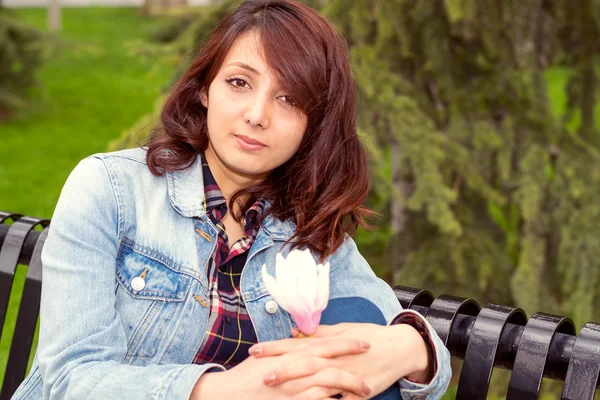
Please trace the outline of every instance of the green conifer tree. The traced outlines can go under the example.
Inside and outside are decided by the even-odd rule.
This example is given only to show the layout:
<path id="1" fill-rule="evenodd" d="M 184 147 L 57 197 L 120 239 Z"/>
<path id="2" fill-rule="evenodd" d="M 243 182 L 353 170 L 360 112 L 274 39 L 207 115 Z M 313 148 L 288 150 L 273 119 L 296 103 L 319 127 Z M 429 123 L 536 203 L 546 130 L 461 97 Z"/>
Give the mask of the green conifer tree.
<path id="1" fill-rule="evenodd" d="M 324 13 L 336 22 L 350 44 L 354 69 L 361 91 L 361 129 L 372 137 L 386 156 L 376 166 L 372 201 L 389 220 L 381 224 L 391 235 L 388 241 L 390 281 L 519 305 L 531 313 L 539 310 L 568 314 L 579 324 L 598 317 L 600 270 L 597 241 L 600 233 L 598 197 L 600 169 L 596 112 L 597 71 L 600 1 L 585 0 L 577 8 L 567 1 L 528 1 L 444 0 L 432 1 L 394 0 L 325 1 Z M 564 70 L 571 75 L 567 85 L 550 98 L 547 77 Z M 561 95 L 567 98 L 566 106 L 560 104 Z"/>

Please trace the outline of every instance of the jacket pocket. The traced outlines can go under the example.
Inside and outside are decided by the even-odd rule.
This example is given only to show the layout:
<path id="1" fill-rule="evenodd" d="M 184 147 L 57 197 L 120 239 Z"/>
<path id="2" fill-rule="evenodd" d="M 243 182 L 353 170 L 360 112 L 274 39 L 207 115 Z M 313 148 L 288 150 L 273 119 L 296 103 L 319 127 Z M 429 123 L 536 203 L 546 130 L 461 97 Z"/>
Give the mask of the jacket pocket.
<path id="1" fill-rule="evenodd" d="M 136 358 L 151 358 L 161 349 L 165 348 L 172 337 L 173 329 L 181 315 L 192 281 L 191 277 L 181 272 L 177 265 L 156 251 L 136 245 L 133 241 L 125 239 L 121 244 L 117 258 L 116 275 L 118 284 L 116 291 L 116 307 L 127 337 L 128 346 L 125 361 L 131 363 Z"/>
<path id="2" fill-rule="evenodd" d="M 162 256 L 158 252 L 139 247 L 129 240 L 123 240 L 117 259 L 117 278 L 122 287 L 134 298 L 167 301 L 184 301 L 191 282 L 191 277 L 180 272 L 179 268 L 171 261 Z"/>

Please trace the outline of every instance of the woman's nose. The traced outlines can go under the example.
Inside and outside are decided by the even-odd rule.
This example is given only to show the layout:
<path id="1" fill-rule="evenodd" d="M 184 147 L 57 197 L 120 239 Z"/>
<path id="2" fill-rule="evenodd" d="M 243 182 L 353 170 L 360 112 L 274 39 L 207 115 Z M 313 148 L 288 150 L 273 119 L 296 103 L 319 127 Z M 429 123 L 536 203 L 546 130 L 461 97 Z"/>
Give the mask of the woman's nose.
<path id="1" fill-rule="evenodd" d="M 249 100 L 250 101 L 244 116 L 244 121 L 252 126 L 259 126 L 263 129 L 267 129 L 270 123 L 270 102 L 266 96 L 257 96 Z"/>

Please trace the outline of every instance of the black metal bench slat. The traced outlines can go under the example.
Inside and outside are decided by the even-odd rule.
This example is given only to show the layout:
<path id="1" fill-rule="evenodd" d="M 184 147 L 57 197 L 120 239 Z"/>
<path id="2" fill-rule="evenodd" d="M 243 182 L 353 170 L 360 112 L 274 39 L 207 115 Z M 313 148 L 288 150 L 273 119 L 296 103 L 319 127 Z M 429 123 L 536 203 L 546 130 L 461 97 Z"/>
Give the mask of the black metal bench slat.
<path id="1" fill-rule="evenodd" d="M 29 233 L 39 224 L 45 227 L 49 224 L 50 220 L 26 217 L 21 217 L 12 224 L 8 226 L 8 230 L 3 240 L 2 246 L 0 249 L 0 328 L 3 327 L 15 272 L 23 246 Z"/>
<path id="2" fill-rule="evenodd" d="M 27 274 L 17 318 L 14 335 L 8 358 L 5 375 L 0 396 L 0 400 L 9 400 L 12 395 L 16 390 L 25 375 L 30 352 L 31 352 L 36 325 L 39 312 L 41 292 L 42 274 L 41 252 L 48 233 L 48 226 L 40 235 L 33 252 Z"/>
<path id="3" fill-rule="evenodd" d="M 553 336 L 544 372 L 544 377 L 561 380 L 565 380 L 569 363 L 576 339 L 574 335 L 557 331 Z M 520 338 L 525 327 L 521 324 L 514 324 L 509 321 L 505 325 L 500 338 L 494 363 L 494 367 L 506 369 L 512 369 L 520 343 Z M 472 329 L 477 317 L 470 315 L 465 315 L 459 313 L 455 317 L 448 340 L 446 345 L 452 355 L 457 358 L 464 359 Z M 413 309 L 424 315 L 428 314 L 428 307 L 417 306 Z M 597 341 L 597 345 L 600 346 L 600 341 Z M 600 388 L 600 381 L 597 386 Z"/>
<path id="4" fill-rule="evenodd" d="M 586 323 L 582 329 L 576 339 L 564 384 L 561 399 L 568 400 L 593 400 L 595 391 L 600 385 L 600 325 L 592 323 Z"/>
<path id="5" fill-rule="evenodd" d="M 416 289 L 408 287 L 402 286 L 398 286 L 394 287 L 395 294 L 403 309 L 414 309 L 415 306 L 429 307 L 434 300 L 434 296 L 430 291 L 423 289 Z"/>
<path id="6" fill-rule="evenodd" d="M 41 233 L 41 231 L 31 230 L 26 237 L 19 256 L 18 264 L 29 265 L 33 250 Z M 0 249 L 8 232 L 12 225 L 0 224 Z"/>
<path id="7" fill-rule="evenodd" d="M 477 316 L 480 310 L 479 304 L 471 299 L 467 299 L 449 295 L 441 295 L 433 301 L 429 307 L 428 311 L 424 314 L 431 325 L 438 334 L 445 345 L 447 345 L 452 326 L 458 314 L 464 314 Z"/>
<path id="8" fill-rule="evenodd" d="M 474 400 L 486 399 L 489 385 L 503 329 L 508 321 L 514 324 L 525 324 L 527 318 L 521 309 L 494 304 L 488 304 L 482 308 L 476 319 L 471 332 L 460 376 L 456 399 Z"/>
<path id="9" fill-rule="evenodd" d="M 0 224 L 3 224 L 6 220 L 11 219 L 14 221 L 15 221 L 23 216 L 23 215 L 15 213 L 11 213 L 0 211 Z"/>
<path id="10" fill-rule="evenodd" d="M 526 325 L 521 335 L 520 341 L 512 371 L 507 397 L 508 400 L 525 400 L 538 398 L 547 361 L 548 352 L 553 338 L 556 331 L 571 335 L 575 335 L 575 328 L 572 321 L 568 318 L 541 313 L 536 313 L 531 318 Z"/>

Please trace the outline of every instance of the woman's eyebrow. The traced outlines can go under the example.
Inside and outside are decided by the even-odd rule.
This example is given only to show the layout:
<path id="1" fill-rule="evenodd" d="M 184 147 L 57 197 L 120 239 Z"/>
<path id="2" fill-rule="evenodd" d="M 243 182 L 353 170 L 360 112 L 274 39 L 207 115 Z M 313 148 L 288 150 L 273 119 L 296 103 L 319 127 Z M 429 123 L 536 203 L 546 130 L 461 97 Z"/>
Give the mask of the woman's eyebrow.
<path id="1" fill-rule="evenodd" d="M 254 74 L 259 76 L 260 74 L 257 70 L 253 68 L 249 65 L 241 62 L 235 62 L 228 64 L 228 66 L 235 65 L 233 66 L 238 66 L 249 71 Z"/>

